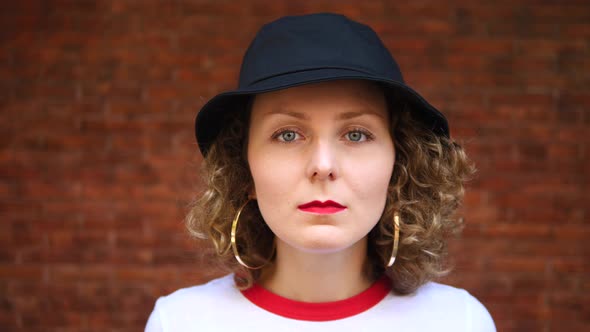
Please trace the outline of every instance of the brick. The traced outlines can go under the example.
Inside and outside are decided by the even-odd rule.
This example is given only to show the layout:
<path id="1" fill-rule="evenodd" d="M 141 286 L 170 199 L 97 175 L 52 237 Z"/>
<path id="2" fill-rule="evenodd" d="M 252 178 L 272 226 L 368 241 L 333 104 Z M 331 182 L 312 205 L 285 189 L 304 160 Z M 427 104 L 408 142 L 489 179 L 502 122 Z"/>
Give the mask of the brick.
<path id="1" fill-rule="evenodd" d="M 503 271 L 536 272 L 543 273 L 547 268 L 547 262 L 543 259 L 517 258 L 491 258 L 490 261 L 490 265 L 488 268 L 495 271 Z"/>
<path id="2" fill-rule="evenodd" d="M 529 38 L 533 37 L 537 38 L 556 39 L 560 37 L 562 29 L 561 28 L 562 24 L 553 22 L 546 22 L 527 19 L 520 19 L 516 20 L 506 20 L 488 21 L 486 25 L 486 34 L 493 37 L 513 37 L 515 36 L 523 38 Z"/>
<path id="3" fill-rule="evenodd" d="M 123 82 L 99 81 L 97 82 L 84 82 L 80 84 L 81 95 L 83 99 L 88 100 L 104 98 L 110 98 L 127 100 L 140 101 L 142 97 L 143 91 L 141 87 L 136 82 Z"/>
<path id="4" fill-rule="evenodd" d="M 148 315 L 152 308 L 148 308 L 144 303 L 142 306 L 132 311 L 118 311 L 112 310 L 105 312 L 95 312 L 89 314 L 87 320 L 89 325 L 96 329 L 90 331 L 99 331 L 100 328 L 106 328 L 104 327 L 112 328 L 123 331 L 140 330 L 144 328 L 148 318 L 146 311 Z"/>
<path id="5" fill-rule="evenodd" d="M 170 269 L 163 269 L 158 273 L 154 273 L 153 269 L 149 268 L 136 267 L 132 268 L 119 268 L 115 273 L 116 278 L 124 282 L 130 282 L 153 281 L 175 281 L 178 277 L 176 272 Z"/>
<path id="6" fill-rule="evenodd" d="M 25 312 L 20 319 L 23 323 L 22 322 L 22 326 L 27 330 L 34 328 L 39 328 L 43 325 L 43 328 L 52 327 L 54 328 L 58 326 L 64 325 L 66 320 L 63 318 L 64 314 L 61 314 L 53 316 L 46 313 L 34 312 Z"/>
<path id="7" fill-rule="evenodd" d="M 114 274 L 112 270 L 109 266 L 91 265 L 84 266 L 69 264 L 54 264 L 49 272 L 49 278 L 54 282 L 70 282 L 78 280 L 95 281 L 110 281 Z"/>
<path id="8" fill-rule="evenodd" d="M 587 22 L 590 17 L 590 12 L 589 14 L 585 7 L 579 4 L 573 3 L 565 6 L 554 4 L 546 4 L 542 6 L 536 6 L 530 10 L 534 18 L 535 17 L 544 22 L 550 22 L 554 21 L 558 22 L 564 20 L 566 17 L 569 22 L 581 23 L 579 22 Z"/>
<path id="9" fill-rule="evenodd" d="M 590 264 L 585 259 L 581 258 L 571 258 L 554 260 L 551 265 L 554 270 L 558 272 L 575 273 L 587 273 L 590 269 Z"/>
<path id="10" fill-rule="evenodd" d="M 0 278 L 4 280 L 16 279 L 21 280 L 42 280 L 43 274 L 43 268 L 39 266 L 32 265 L 32 266 L 13 264 L 2 264 L 0 267 Z"/>
<path id="11" fill-rule="evenodd" d="M 561 33 L 564 37 L 581 38 L 588 38 L 590 35 L 590 26 L 586 24 L 582 23 L 572 23 L 568 22 L 561 25 Z"/>
<path id="12" fill-rule="evenodd" d="M 517 53 L 522 55 L 529 54 L 532 56 L 549 57 L 556 57 L 563 52 L 584 54 L 586 52 L 587 48 L 586 44 L 581 40 L 572 40 L 566 41 L 542 39 L 526 39 L 518 40 L 516 46 L 518 50 Z"/>
<path id="13" fill-rule="evenodd" d="M 515 48 L 514 42 L 508 39 L 502 39 L 488 40 L 484 43 L 477 39 L 467 38 L 456 38 L 449 43 L 447 51 L 452 54 L 475 55 L 480 55 L 485 54 L 485 56 L 500 55 L 511 54 Z"/>
<path id="14" fill-rule="evenodd" d="M 586 226 L 578 225 L 560 225 L 555 227 L 554 232 L 554 236 L 559 239 L 574 240 L 582 241 L 588 238 L 590 234 L 590 227 Z"/>
<path id="15" fill-rule="evenodd" d="M 552 232 L 552 227 L 548 225 L 513 224 L 500 223 L 496 223 L 491 225 L 486 225 L 485 230 L 482 231 L 482 236 L 487 237 L 517 238 L 521 239 L 526 238 L 543 239 L 549 239 L 553 233 Z"/>

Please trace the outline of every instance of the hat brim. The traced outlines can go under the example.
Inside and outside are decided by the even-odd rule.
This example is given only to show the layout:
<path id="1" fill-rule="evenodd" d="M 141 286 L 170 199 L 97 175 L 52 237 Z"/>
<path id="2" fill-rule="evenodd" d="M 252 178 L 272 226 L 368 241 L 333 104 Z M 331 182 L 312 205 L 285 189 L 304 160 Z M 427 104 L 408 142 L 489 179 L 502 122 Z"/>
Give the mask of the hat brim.
<path id="1" fill-rule="evenodd" d="M 201 152 L 205 157 L 210 146 L 224 126 L 227 114 L 244 107 L 249 97 L 261 93 L 270 92 L 312 83 L 349 79 L 358 79 L 379 82 L 384 86 L 398 92 L 400 96 L 405 97 L 409 103 L 413 106 L 412 111 L 417 112 L 416 116 L 437 134 L 446 137 L 450 137 L 447 121 L 443 114 L 430 104 L 417 92 L 405 84 L 397 81 L 345 68 L 322 68 L 317 69 L 286 73 L 262 80 L 247 87 L 219 94 L 208 101 L 201 109 L 195 118 L 195 135 Z"/>

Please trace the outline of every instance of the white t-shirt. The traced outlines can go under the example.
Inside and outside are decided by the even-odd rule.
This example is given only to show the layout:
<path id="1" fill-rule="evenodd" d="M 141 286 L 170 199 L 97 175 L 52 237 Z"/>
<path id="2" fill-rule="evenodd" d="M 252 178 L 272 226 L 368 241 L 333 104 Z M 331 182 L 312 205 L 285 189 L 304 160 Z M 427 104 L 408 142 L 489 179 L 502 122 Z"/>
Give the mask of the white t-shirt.
<path id="1" fill-rule="evenodd" d="M 399 296 L 389 291 L 383 280 L 377 282 L 366 291 L 350 299 L 322 304 L 299 302 L 283 298 L 258 286 L 242 292 L 235 287 L 232 274 L 201 285 L 180 289 L 169 295 L 158 299 L 145 328 L 145 332 L 232 331 L 319 331 L 323 332 L 336 331 L 385 331 L 490 332 L 496 332 L 494 323 L 488 311 L 477 299 L 464 290 L 433 282 L 426 283 L 411 295 Z"/>

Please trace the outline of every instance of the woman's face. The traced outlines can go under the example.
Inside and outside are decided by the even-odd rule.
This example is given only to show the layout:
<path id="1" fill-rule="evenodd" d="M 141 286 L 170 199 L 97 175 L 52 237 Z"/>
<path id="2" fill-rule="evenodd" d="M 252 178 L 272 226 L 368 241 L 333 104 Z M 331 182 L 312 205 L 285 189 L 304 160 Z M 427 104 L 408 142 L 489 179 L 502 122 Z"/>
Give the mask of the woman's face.
<path id="1" fill-rule="evenodd" d="M 339 251 L 360 243 L 379 220 L 384 209 L 386 197 L 395 159 L 394 146 L 389 128 L 389 118 L 385 99 L 381 90 L 365 81 L 349 80 L 311 84 L 257 95 L 253 104 L 249 131 L 247 156 L 254 183 L 254 194 L 263 217 L 277 238 L 277 245 L 287 245 L 300 251 L 324 253 Z"/>

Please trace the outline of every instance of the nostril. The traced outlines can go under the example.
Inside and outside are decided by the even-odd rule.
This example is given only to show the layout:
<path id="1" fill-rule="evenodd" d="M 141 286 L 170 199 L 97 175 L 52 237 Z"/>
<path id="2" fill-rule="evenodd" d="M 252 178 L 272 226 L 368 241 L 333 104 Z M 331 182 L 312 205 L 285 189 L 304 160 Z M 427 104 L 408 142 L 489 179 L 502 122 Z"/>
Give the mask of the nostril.
<path id="1" fill-rule="evenodd" d="M 312 174 L 312 178 L 315 179 L 325 179 L 334 180 L 335 178 L 335 174 L 332 172 L 327 173 L 321 172 L 317 172 L 317 171 Z"/>

